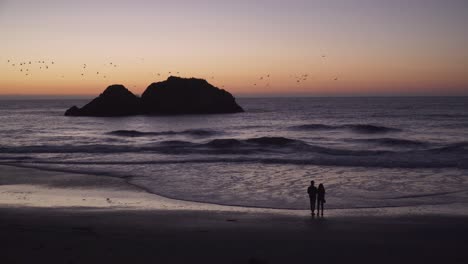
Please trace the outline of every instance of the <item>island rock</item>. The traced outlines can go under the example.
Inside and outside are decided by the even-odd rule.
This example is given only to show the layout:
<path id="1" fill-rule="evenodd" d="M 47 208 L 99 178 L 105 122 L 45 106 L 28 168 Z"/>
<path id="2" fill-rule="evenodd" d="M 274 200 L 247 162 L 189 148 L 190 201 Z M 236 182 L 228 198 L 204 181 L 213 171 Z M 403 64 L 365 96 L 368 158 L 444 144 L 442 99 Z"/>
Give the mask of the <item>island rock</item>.
<path id="1" fill-rule="evenodd" d="M 81 108 L 74 106 L 69 109 L 65 112 L 65 116 L 99 116 L 103 117 L 124 116 L 141 114 L 141 107 L 140 98 L 135 95 L 122 85 L 110 85 L 103 93 Z"/>
<path id="2" fill-rule="evenodd" d="M 172 76 L 165 81 L 154 83 L 147 88 L 140 98 L 133 94 L 122 85 L 114 85 L 110 86 L 100 95 L 82 108 L 74 106 L 69 109 L 65 112 L 65 116 L 97 116 L 106 117 L 136 115 L 140 114 L 153 115 L 203 114 L 232 113 L 236 113 L 244 111 L 236 102 L 234 97 L 228 92 L 213 86 L 203 79 L 174 77 Z"/>
<path id="3" fill-rule="evenodd" d="M 236 102 L 234 97 L 228 92 L 209 84 L 206 80 L 193 78 L 183 78 L 171 76 L 165 81 L 154 83 L 149 86 L 141 96 L 143 111 L 148 114 L 203 114 L 226 113 L 232 113 L 243 112 L 243 110 Z"/>

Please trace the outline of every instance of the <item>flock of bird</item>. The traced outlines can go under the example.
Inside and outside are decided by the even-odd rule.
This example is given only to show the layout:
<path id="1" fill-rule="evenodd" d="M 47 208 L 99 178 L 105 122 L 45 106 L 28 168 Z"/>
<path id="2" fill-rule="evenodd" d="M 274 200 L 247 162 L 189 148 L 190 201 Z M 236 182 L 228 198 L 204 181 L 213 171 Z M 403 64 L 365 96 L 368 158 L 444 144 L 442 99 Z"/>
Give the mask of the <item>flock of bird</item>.
<path id="1" fill-rule="evenodd" d="M 50 60 L 50 61 L 43 60 L 35 61 L 35 60 L 15 62 L 9 58 L 6 62 L 10 67 L 17 70 L 26 76 L 31 76 L 33 72 L 37 72 L 37 70 L 42 71 L 46 71 L 56 65 L 55 61 Z M 80 75 L 83 77 L 87 75 L 93 74 L 87 71 L 88 65 L 86 64 L 81 64 L 81 70 Z M 117 69 L 118 65 L 111 62 L 104 65 Z M 102 78 L 106 78 L 108 76 L 99 71 L 94 74 L 97 76 L 102 76 Z M 66 76 L 62 74 L 60 77 L 63 78 Z"/>
<path id="2" fill-rule="evenodd" d="M 26 76 L 32 76 L 33 70 L 46 71 L 55 66 L 56 66 L 55 61 L 51 60 L 50 61 L 42 60 L 31 60 L 18 62 L 14 62 L 9 58 L 6 63 L 11 67 L 17 70 Z M 102 65 L 106 68 L 99 68 L 102 70 L 92 71 L 89 69 L 88 64 L 81 64 L 81 68 L 80 75 L 83 79 L 86 76 L 93 76 L 104 79 L 107 79 L 109 71 L 109 69 L 114 69 L 118 68 L 118 65 L 112 62 L 108 62 Z M 257 76 L 256 80 L 251 85 L 256 87 L 259 86 L 270 87 L 271 74 L 268 73 L 263 75 Z M 289 76 L 292 81 L 298 85 L 308 80 L 311 75 L 307 73 L 302 74 L 297 74 Z M 173 75 L 181 76 L 179 71 L 169 71 L 162 73 L 163 72 L 154 73 L 155 76 L 162 77 L 167 77 Z M 210 75 L 208 79 L 214 80 L 216 76 Z M 321 58 L 327 58 L 327 55 L 321 55 Z M 65 79 L 65 75 L 61 74 L 60 77 Z M 337 81 L 339 77 L 334 77 L 333 80 Z M 142 62 L 145 59 L 140 58 Z"/>
<path id="3" fill-rule="evenodd" d="M 257 86 L 257 84 L 260 85 L 260 84 L 264 84 L 265 87 L 269 87 L 270 85 L 270 74 L 265 74 L 267 75 L 262 75 L 258 77 L 258 81 L 253 84 L 253 86 Z"/>
<path id="4" fill-rule="evenodd" d="M 81 68 L 82 68 L 81 76 L 83 77 L 87 74 L 88 70 L 87 72 L 88 65 L 86 64 L 82 64 Z M 110 62 L 103 65 L 106 67 L 117 68 L 117 64 L 112 63 L 114 62 Z M 102 78 L 106 79 L 107 77 L 107 75 L 99 71 L 97 71 L 96 74 L 96 76 L 102 76 Z"/>
<path id="5" fill-rule="evenodd" d="M 32 69 L 33 69 L 35 65 L 37 69 L 42 70 L 48 70 L 51 66 L 55 64 L 55 62 L 53 61 L 49 61 L 47 62 L 43 60 L 35 61 L 28 61 L 14 62 L 11 60 L 7 60 L 7 62 L 11 67 L 16 68 L 17 68 L 19 72 L 23 73 L 26 77 L 32 74 Z"/>

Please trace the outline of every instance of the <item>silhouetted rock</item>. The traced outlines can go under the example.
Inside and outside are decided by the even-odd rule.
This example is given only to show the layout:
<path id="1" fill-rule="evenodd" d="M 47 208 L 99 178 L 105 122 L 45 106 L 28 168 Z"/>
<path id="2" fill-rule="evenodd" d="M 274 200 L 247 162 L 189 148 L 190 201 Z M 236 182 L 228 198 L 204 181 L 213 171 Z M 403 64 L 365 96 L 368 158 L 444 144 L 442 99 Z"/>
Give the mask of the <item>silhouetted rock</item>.
<path id="1" fill-rule="evenodd" d="M 104 117 L 121 116 L 141 114 L 140 99 L 122 85 L 111 85 L 100 95 L 82 108 L 74 106 L 69 109 L 65 112 L 65 116 L 100 116 Z"/>
<path id="2" fill-rule="evenodd" d="M 65 116 L 78 116 L 80 112 L 80 109 L 76 106 L 72 106 L 72 107 L 67 110 L 66 109 Z"/>
<path id="3" fill-rule="evenodd" d="M 148 114 L 203 114 L 226 113 L 232 113 L 243 112 L 243 110 L 236 102 L 234 97 L 228 92 L 222 89 L 217 88 L 207 82 L 206 80 L 193 78 L 181 78 L 171 76 L 165 81 L 154 83 L 149 86 L 142 95 L 141 99 L 144 112 Z"/>
<path id="4" fill-rule="evenodd" d="M 214 87 L 205 80 L 193 78 L 180 78 L 171 76 L 165 81 L 151 84 L 142 95 L 141 99 L 133 94 L 122 85 L 114 85 L 110 86 L 100 95 L 82 108 L 74 106 L 69 109 L 65 112 L 65 116 L 101 116 L 106 117 L 145 114 L 157 115 L 158 114 L 201 114 L 232 113 L 243 112 L 243 109 L 235 102 L 235 98 L 227 91 Z"/>

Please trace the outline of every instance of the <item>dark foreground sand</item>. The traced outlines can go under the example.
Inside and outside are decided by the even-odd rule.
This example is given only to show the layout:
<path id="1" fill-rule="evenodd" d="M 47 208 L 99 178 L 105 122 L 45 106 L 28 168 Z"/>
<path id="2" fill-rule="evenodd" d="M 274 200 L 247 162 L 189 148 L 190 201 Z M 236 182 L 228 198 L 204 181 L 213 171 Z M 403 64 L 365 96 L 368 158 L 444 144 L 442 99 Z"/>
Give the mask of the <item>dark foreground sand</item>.
<path id="1" fill-rule="evenodd" d="M 260 214 L 190 211 L 96 211 L 85 209 L 4 208 L 0 210 L 1 263 L 315 263 L 468 263 L 468 219 L 464 217 L 398 217 L 394 218 L 362 217 L 311 219 L 307 217 L 297 217 Z"/>
<path id="2" fill-rule="evenodd" d="M 195 210 L 188 206 L 181 210 L 170 206 L 166 209 L 150 208 L 132 208 L 95 206 L 98 202 L 90 203 L 94 206 L 72 206 L 68 207 L 52 204 L 57 198 L 46 197 L 51 203 L 51 207 L 43 206 L 44 200 L 37 204 L 30 201 L 22 205 L 18 203 L 9 206 L 6 202 L 0 204 L 0 263 L 439 263 L 468 263 L 468 217 L 463 215 L 437 214 L 356 214 L 331 213 L 323 218 L 312 218 L 305 212 L 283 214 L 273 211 L 207 209 Z M 4 173 L 13 173 L 11 167 L 4 171 L 0 169 L 0 179 L 0 202 L 18 193 L 18 188 L 26 188 L 29 196 L 22 194 L 16 198 L 22 201 L 29 199 L 45 199 L 40 192 L 17 180 L 9 185 Z M 66 203 L 72 204 L 79 200 L 75 197 Z M 60 193 L 49 186 L 51 193 Z M 120 199 L 113 196 L 112 201 Z M 70 190 L 71 196 L 77 195 Z"/>

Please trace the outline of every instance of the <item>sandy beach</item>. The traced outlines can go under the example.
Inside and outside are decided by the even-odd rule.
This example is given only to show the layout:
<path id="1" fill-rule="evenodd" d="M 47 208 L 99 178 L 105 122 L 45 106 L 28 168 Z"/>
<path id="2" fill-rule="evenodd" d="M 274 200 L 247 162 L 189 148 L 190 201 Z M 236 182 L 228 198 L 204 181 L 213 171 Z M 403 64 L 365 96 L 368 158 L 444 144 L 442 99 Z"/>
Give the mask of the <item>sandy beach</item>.
<path id="1" fill-rule="evenodd" d="M 314 261 L 329 263 L 347 262 L 374 263 L 466 263 L 468 256 L 466 249 L 468 245 L 468 218 L 463 211 L 444 211 L 443 207 L 385 208 L 342 210 L 331 210 L 322 218 L 311 218 L 306 210 L 278 210 L 223 206 L 173 200 L 148 193 L 128 184 L 122 179 L 98 176 L 46 171 L 8 166 L 0 166 L 0 222 L 2 263 L 109 263 L 310 263 Z"/>

